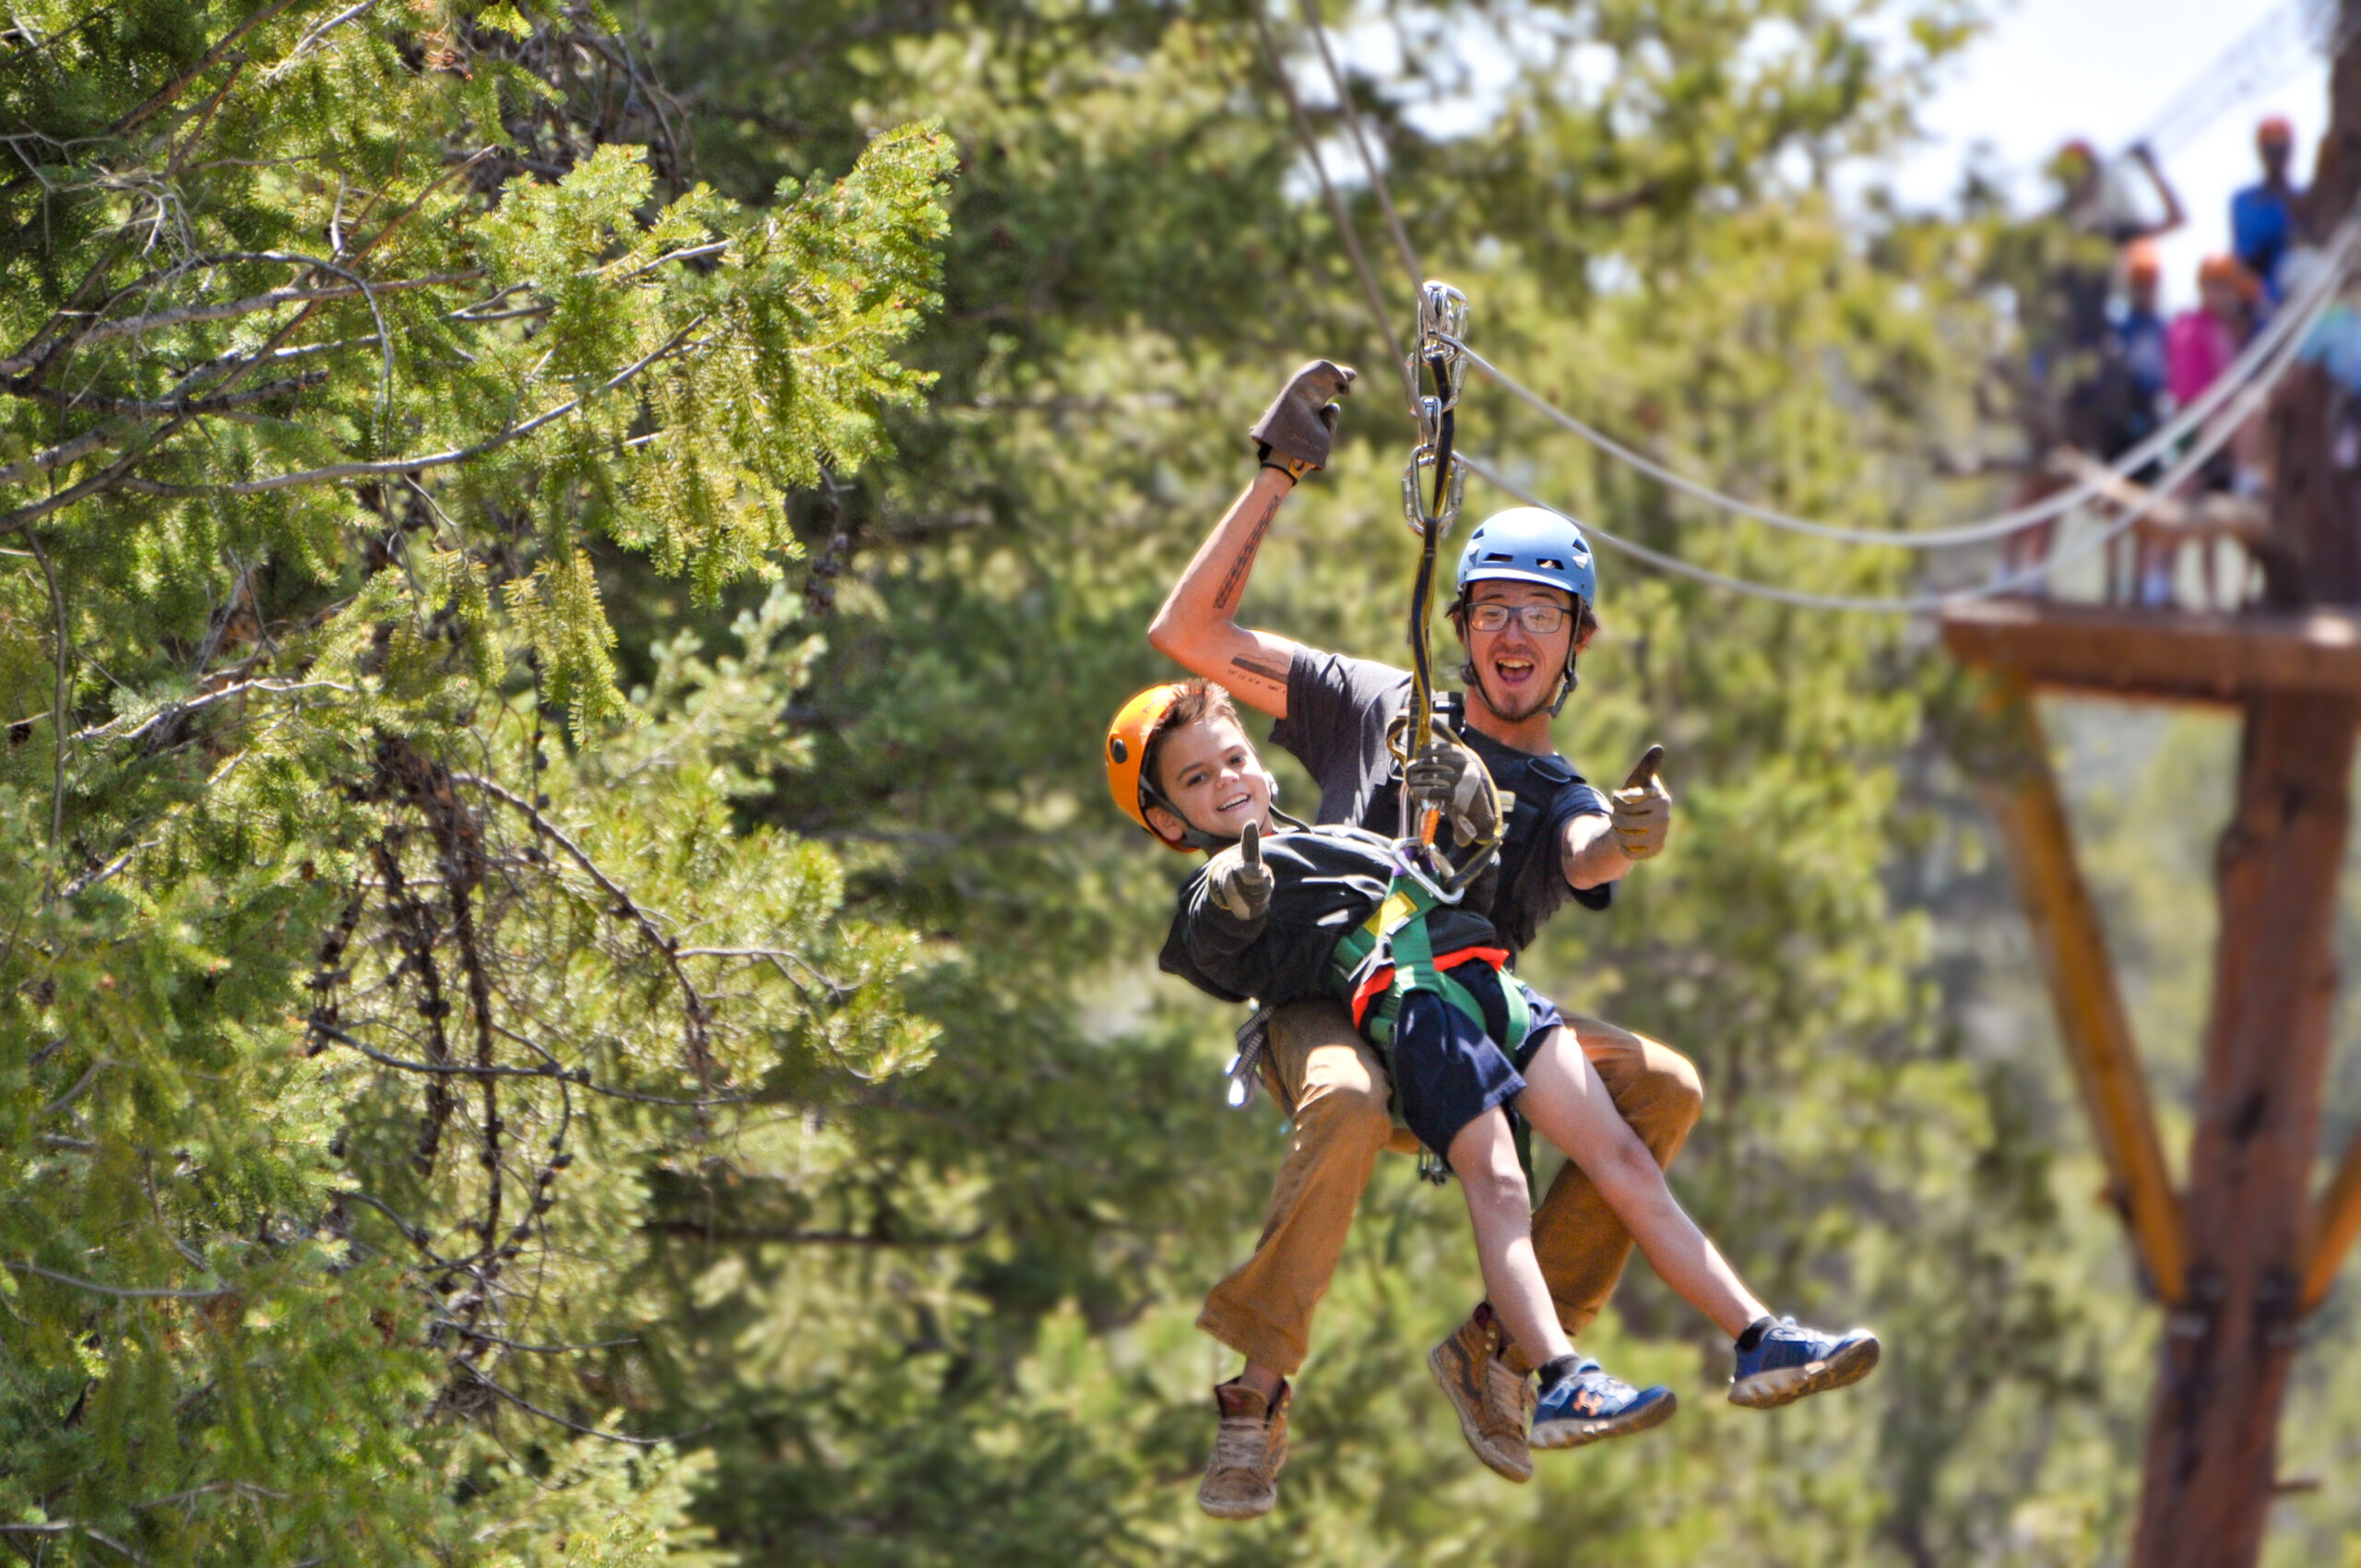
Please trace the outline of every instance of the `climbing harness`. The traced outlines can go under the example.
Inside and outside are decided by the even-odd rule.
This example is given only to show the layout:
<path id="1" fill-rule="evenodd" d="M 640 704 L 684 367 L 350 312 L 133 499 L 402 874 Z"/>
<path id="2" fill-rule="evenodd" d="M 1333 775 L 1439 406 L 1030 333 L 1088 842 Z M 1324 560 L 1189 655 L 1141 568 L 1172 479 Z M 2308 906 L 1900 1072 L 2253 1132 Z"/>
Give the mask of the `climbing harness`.
<path id="1" fill-rule="evenodd" d="M 1385 896 L 1368 920 L 1338 940 L 1331 968 L 1348 1003 L 1355 1025 L 1379 1051 L 1390 1080 L 1398 1083 L 1392 1045 L 1402 1009 L 1411 995 L 1422 992 L 1435 994 L 1488 1035 L 1490 1026 L 1476 995 L 1447 971 L 1468 961 L 1480 961 L 1501 970 L 1511 959 L 1505 947 L 1477 945 L 1435 954 L 1426 916 L 1459 897 L 1437 885 L 1421 867 L 1415 839 L 1394 845 L 1394 874 Z M 1531 1012 L 1521 986 L 1504 981 L 1501 988 L 1506 1006 L 1506 1037 L 1494 1042 L 1513 1060 L 1532 1032 Z M 1420 1148 L 1421 1177 L 1441 1185 L 1448 1171 L 1435 1151 Z M 1531 1180 L 1529 1128 L 1512 1111 L 1512 1122 L 1520 1160 Z"/>
<path id="2" fill-rule="evenodd" d="M 1339 940 L 1331 964 L 1345 990 L 1356 1023 L 1388 1056 L 1402 1004 L 1409 994 L 1421 990 L 1438 994 L 1481 1027 L 1484 1014 L 1473 993 L 1444 971 L 1467 959 L 1481 959 L 1498 968 L 1508 963 L 1508 951 L 1494 945 L 1473 946 L 1435 955 L 1424 917 L 1453 900 L 1424 873 L 1402 845 L 1396 844 L 1396 874 L 1382 901 L 1368 919 Z M 1523 1043 L 1531 1022 L 1521 991 L 1508 987 L 1510 1039 L 1496 1042 L 1511 1053 Z"/>

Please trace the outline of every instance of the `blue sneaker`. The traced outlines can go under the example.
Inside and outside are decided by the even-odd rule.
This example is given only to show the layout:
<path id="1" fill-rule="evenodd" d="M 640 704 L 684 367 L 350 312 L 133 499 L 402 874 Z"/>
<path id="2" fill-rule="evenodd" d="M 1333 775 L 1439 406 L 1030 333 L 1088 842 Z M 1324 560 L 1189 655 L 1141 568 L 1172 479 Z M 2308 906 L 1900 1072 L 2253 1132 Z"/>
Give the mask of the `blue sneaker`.
<path id="1" fill-rule="evenodd" d="M 1728 1396 L 1733 1405 L 1758 1409 L 1776 1408 L 1817 1393 L 1842 1387 L 1860 1381 L 1879 1363 L 1880 1342 L 1867 1329 L 1857 1329 L 1838 1337 L 1798 1325 L 1791 1316 L 1774 1322 L 1751 1351 L 1739 1351 Z"/>
<path id="2" fill-rule="evenodd" d="M 1605 1373 L 1596 1361 L 1585 1358 L 1572 1374 L 1540 1394 L 1528 1440 L 1534 1449 L 1567 1449 L 1643 1431 L 1662 1423 L 1674 1414 L 1678 1405 L 1673 1391 L 1660 1385 L 1641 1391 Z"/>

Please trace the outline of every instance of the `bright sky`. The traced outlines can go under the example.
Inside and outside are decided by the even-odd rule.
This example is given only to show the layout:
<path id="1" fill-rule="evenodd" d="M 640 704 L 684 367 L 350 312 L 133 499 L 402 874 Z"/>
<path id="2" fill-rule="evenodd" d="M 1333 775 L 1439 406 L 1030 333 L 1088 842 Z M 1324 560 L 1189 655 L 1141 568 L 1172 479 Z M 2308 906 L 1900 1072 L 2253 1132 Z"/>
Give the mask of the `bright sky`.
<path id="1" fill-rule="evenodd" d="M 1931 206 L 1954 186 L 1975 142 L 1987 142 L 1998 166 L 2016 178 L 2020 207 L 2035 207 L 2045 187 L 2037 172 L 2065 140 L 2081 136 L 2109 154 L 2121 149 L 2276 6 L 2249 0 L 2016 0 L 2002 9 L 1991 29 L 1947 69 L 1944 87 L 1924 111 L 1921 121 L 1932 138 L 1894 171 L 1896 187 L 1911 206 Z M 2267 112 L 2285 113 L 2296 126 L 2296 181 L 2308 184 L 2312 152 L 2327 119 L 2326 64 L 2308 50 L 2269 90 L 2231 105 L 2178 148 L 2163 147 L 2163 164 L 2189 214 L 2186 228 L 2162 241 L 2167 303 L 2176 308 L 2194 302 L 2196 268 L 2204 255 L 2228 249 L 2227 206 L 2232 192 L 2260 176 L 2252 148 L 2252 126 Z"/>

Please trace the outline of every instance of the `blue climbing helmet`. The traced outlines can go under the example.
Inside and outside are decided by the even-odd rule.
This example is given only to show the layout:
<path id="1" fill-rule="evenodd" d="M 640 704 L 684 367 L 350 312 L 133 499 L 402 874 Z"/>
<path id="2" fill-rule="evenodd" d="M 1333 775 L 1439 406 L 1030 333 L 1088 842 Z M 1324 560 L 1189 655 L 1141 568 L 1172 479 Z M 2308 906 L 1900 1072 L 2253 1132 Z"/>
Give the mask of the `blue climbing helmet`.
<path id="1" fill-rule="evenodd" d="M 1465 631 L 1465 617 L 1470 586 L 1488 579 L 1532 582 L 1566 591 L 1575 600 L 1578 631 L 1581 612 L 1594 604 L 1596 592 L 1596 574 L 1592 552 L 1578 525 L 1570 518 L 1539 506 L 1519 506 L 1493 514 L 1476 528 L 1462 552 L 1456 572 L 1454 618 Z M 1579 682 L 1574 640 L 1570 637 L 1562 683 L 1548 710 L 1554 718 Z M 1462 665 L 1461 677 L 1470 690 L 1490 706 L 1471 659 Z"/>
<path id="2" fill-rule="evenodd" d="M 1592 552 L 1578 526 L 1570 518 L 1538 506 L 1521 506 L 1496 513 L 1477 527 L 1461 553 L 1454 582 L 1458 595 L 1464 600 L 1471 583 L 1501 579 L 1529 581 L 1565 590 L 1585 606 L 1596 600 L 1596 577 Z"/>

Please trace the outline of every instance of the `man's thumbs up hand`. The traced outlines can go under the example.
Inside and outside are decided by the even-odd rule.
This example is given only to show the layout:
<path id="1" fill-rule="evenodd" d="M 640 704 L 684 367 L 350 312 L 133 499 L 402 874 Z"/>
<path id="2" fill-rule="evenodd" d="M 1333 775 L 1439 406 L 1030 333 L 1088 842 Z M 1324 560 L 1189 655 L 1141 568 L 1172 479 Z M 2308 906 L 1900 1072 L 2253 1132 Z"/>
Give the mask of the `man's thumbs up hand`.
<path id="1" fill-rule="evenodd" d="M 1663 745 L 1652 743 L 1631 772 L 1623 787 L 1612 793 L 1610 826 L 1619 848 L 1627 858 L 1635 861 L 1652 858 L 1663 850 L 1671 826 L 1673 798 L 1656 773 L 1664 754 Z"/>

